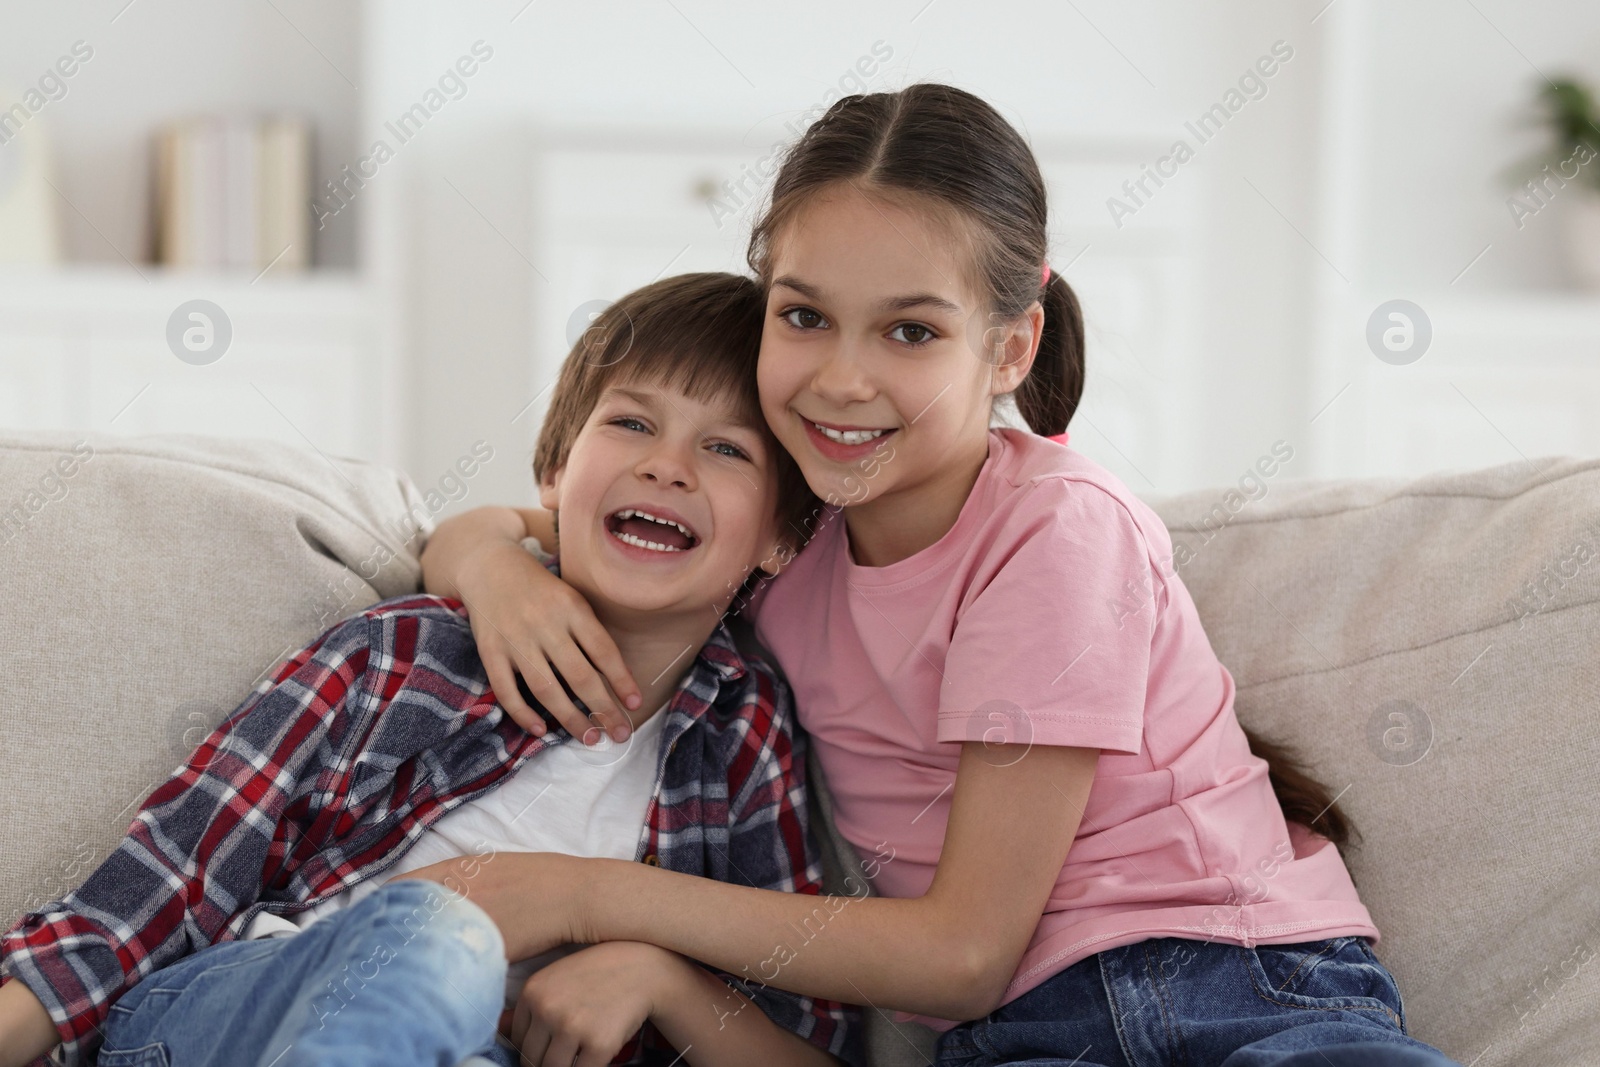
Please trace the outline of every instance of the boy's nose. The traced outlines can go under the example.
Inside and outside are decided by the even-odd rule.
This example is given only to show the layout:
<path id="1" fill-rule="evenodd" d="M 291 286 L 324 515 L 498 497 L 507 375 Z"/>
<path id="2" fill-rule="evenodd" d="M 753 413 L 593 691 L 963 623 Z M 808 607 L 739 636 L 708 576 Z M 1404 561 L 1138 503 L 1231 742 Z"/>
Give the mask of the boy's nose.
<path id="1" fill-rule="evenodd" d="M 692 465 L 674 448 L 659 448 L 653 450 L 642 459 L 636 469 L 637 474 L 647 481 L 679 488 L 692 489 L 695 483 Z"/>

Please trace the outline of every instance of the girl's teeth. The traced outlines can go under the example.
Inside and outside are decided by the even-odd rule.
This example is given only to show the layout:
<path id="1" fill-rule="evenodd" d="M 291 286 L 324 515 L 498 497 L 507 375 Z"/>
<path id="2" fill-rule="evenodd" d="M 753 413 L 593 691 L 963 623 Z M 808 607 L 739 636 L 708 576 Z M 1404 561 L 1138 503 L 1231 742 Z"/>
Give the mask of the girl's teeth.
<path id="1" fill-rule="evenodd" d="M 885 434 L 887 430 L 853 430 L 845 431 L 837 430 L 818 424 L 813 424 L 825 436 L 834 441 L 848 445 L 857 445 L 874 439 Z"/>

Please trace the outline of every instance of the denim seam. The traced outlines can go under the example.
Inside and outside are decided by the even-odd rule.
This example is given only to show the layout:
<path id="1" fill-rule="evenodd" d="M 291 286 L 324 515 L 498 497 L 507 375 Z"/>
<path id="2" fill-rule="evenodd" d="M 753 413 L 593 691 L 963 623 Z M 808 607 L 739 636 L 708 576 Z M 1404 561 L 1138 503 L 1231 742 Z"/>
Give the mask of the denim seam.
<path id="1" fill-rule="evenodd" d="M 1168 991 L 1158 974 L 1152 973 L 1151 982 L 1157 1001 L 1168 1043 L 1168 1048 L 1174 1054 L 1183 1051 L 1179 1063 L 1187 1063 L 1187 1052 L 1180 1035 L 1174 1032 L 1173 1021 L 1175 1014 L 1172 1010 Z M 1149 972 L 1150 950 L 1151 940 L 1142 943 L 1147 972 Z"/>
<path id="2" fill-rule="evenodd" d="M 1120 1000 L 1115 994 L 1112 977 L 1106 973 L 1108 953 L 1100 953 L 1095 956 L 1100 962 L 1102 985 L 1106 993 L 1107 1003 L 1112 1016 L 1113 1026 L 1124 1061 L 1131 1065 L 1136 1062 L 1128 1043 Z"/>

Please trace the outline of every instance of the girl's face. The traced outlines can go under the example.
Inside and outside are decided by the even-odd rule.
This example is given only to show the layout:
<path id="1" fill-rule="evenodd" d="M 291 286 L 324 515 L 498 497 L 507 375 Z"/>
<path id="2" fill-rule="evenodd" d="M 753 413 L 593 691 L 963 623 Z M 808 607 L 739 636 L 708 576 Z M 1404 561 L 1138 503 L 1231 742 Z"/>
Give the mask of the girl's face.
<path id="1" fill-rule="evenodd" d="M 1016 387 L 1031 363 L 1036 327 L 1032 315 L 989 329 L 984 303 L 970 277 L 970 256 L 949 223 L 935 212 L 865 194 L 850 184 L 820 192 L 779 236 L 771 252 L 771 280 L 758 369 L 761 403 L 771 429 L 800 465 L 811 488 L 828 503 L 882 508 L 892 500 L 921 503 L 910 514 L 948 511 L 938 500 L 962 502 L 987 454 L 987 435 L 993 398 Z"/>

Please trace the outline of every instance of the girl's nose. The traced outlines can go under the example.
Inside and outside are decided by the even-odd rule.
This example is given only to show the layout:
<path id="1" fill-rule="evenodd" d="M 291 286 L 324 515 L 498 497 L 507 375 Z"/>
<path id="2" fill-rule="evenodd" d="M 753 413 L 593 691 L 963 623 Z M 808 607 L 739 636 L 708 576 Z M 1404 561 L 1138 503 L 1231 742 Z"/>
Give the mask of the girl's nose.
<path id="1" fill-rule="evenodd" d="M 817 368 L 810 387 L 819 397 L 840 408 L 847 403 L 869 401 L 876 394 L 871 382 L 864 373 L 850 343 L 836 345 Z"/>

